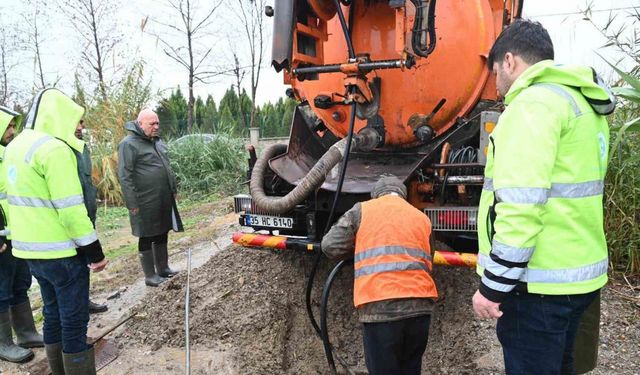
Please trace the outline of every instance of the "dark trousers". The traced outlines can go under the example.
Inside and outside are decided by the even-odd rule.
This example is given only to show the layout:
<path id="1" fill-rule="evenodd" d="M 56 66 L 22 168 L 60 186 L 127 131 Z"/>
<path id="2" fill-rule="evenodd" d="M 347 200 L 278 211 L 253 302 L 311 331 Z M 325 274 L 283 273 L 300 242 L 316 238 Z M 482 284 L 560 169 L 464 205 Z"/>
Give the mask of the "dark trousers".
<path id="1" fill-rule="evenodd" d="M 11 250 L 7 249 L 2 253 L 0 253 L 0 312 L 4 312 L 8 311 L 10 306 L 18 305 L 28 301 L 28 291 L 32 283 L 32 278 L 27 261 L 16 258 L 11 254 Z"/>
<path id="2" fill-rule="evenodd" d="M 371 375 L 419 375 L 421 371 L 422 356 L 427 346 L 431 315 L 422 316 L 390 322 L 372 323 L 363 323 L 364 330 L 363 335 L 366 365 Z"/>
<path id="3" fill-rule="evenodd" d="M 43 302 L 43 311 L 44 319 L 43 334 L 45 344 L 52 344 L 62 342 L 63 352 L 68 353 L 78 353 L 87 350 L 86 337 L 89 314 L 88 306 L 89 296 L 89 271 L 86 257 L 80 256 L 76 256 L 68 258 L 45 260 L 28 260 L 32 273 L 39 283 Z"/>
<path id="4" fill-rule="evenodd" d="M 597 295 L 598 291 L 586 294 L 554 296 L 514 292 L 508 295 L 500 307 L 503 314 L 497 323 L 497 336 L 502 345 L 506 370 L 507 375 L 572 375 L 576 373 L 574 366 L 574 343 L 579 324 L 583 313 Z"/>
<path id="5" fill-rule="evenodd" d="M 152 244 L 166 244 L 168 241 L 168 232 L 163 234 L 155 236 L 149 237 L 140 237 L 138 243 L 138 247 L 139 251 L 147 251 L 152 249 Z"/>

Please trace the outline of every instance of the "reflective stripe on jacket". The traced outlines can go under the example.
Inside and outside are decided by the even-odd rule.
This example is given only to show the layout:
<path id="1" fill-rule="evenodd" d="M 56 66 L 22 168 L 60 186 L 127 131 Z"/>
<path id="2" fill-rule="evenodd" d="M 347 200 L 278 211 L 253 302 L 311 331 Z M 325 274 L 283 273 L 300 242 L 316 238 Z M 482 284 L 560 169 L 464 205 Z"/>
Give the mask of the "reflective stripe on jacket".
<path id="1" fill-rule="evenodd" d="M 10 214 L 12 221 L 13 255 L 19 258 L 30 259 L 55 259 L 76 256 L 76 248 L 89 245 L 97 240 L 97 235 L 87 215 L 77 171 L 76 158 L 70 146 L 81 152 L 84 143 L 62 141 L 57 137 L 67 133 L 70 139 L 83 113 L 82 109 L 57 90 L 45 90 L 34 102 L 27 119 L 27 128 L 7 146 L 2 172 L 7 178 L 7 194 Z"/>
<path id="2" fill-rule="evenodd" d="M 495 296 L 508 293 L 519 283 L 526 283 L 529 293 L 566 295 L 587 293 L 601 288 L 607 281 L 608 252 L 603 227 L 603 195 L 608 156 L 609 132 L 606 118 L 595 112 L 584 93 L 595 96 L 595 103 L 604 103 L 608 94 L 594 83 L 594 73 L 588 68 L 557 66 L 551 61 L 544 61 L 531 67 L 518 78 L 507 95 L 506 100 L 507 107 L 490 138 L 484 185 L 479 209 L 478 234 L 480 251 L 477 271 L 482 277 L 481 293 L 484 289 Z M 549 82 L 550 76 L 559 83 Z"/>
<path id="3" fill-rule="evenodd" d="M 379 198 L 362 203 L 362 213 L 360 226 L 356 235 L 356 246 L 354 260 L 354 305 L 358 307 L 371 302 L 393 299 L 408 298 L 437 298 L 437 291 L 431 275 L 432 261 L 429 240 L 431 225 L 427 217 L 400 197 L 392 195 L 386 195 Z"/>

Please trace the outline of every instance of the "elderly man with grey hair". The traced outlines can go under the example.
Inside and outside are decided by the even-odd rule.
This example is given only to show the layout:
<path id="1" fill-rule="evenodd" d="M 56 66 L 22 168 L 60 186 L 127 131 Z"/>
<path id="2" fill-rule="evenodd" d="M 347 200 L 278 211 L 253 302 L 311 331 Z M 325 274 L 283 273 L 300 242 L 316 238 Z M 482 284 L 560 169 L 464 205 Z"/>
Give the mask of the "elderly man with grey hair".
<path id="1" fill-rule="evenodd" d="M 155 287 L 177 273 L 168 266 L 168 234 L 169 230 L 179 231 L 183 230 L 176 203 L 177 186 L 174 174 L 170 166 L 167 146 L 160 138 L 160 123 L 157 114 L 151 110 L 145 108 L 138 116 L 137 120 L 124 124 L 128 134 L 118 146 L 118 174 L 125 202 L 129 212 L 132 234 L 139 238 L 138 246 L 141 265 L 144 273 L 146 285 Z"/>
<path id="2" fill-rule="evenodd" d="M 383 176 L 376 183 L 371 193 L 372 199 L 355 205 L 341 217 L 322 240 L 322 250 L 330 259 L 345 259 L 354 258 L 354 304 L 358 311 L 360 320 L 363 324 L 363 337 L 366 364 L 370 374 L 420 374 L 422 357 L 427 345 L 430 322 L 437 291 L 431 275 L 432 264 L 431 251 L 431 224 L 427 216 L 406 201 L 407 193 L 405 185 L 396 176 Z"/>

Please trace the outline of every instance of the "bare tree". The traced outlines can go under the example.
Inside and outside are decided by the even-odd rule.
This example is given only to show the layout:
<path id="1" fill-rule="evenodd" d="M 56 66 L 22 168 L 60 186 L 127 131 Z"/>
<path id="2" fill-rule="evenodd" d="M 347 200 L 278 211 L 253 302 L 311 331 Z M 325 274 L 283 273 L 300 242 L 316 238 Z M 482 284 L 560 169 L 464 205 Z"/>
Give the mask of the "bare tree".
<path id="1" fill-rule="evenodd" d="M 43 43 L 43 38 L 41 32 L 41 25 L 42 7 L 37 0 L 29 1 L 28 0 L 26 9 L 23 15 L 24 25 L 27 29 L 24 34 L 26 37 L 26 49 L 30 51 L 33 55 L 34 61 L 34 87 L 35 91 L 43 89 L 48 86 L 45 79 L 45 73 L 43 69 L 42 54 L 41 47 Z"/>
<path id="2" fill-rule="evenodd" d="M 98 91 L 103 101 L 107 100 L 106 66 L 109 59 L 113 57 L 116 45 L 120 42 L 121 38 L 114 16 L 117 12 L 119 5 L 117 0 L 61 0 L 63 4 L 63 10 L 67 15 L 84 44 L 84 48 L 81 48 L 81 58 L 97 76 L 98 85 Z"/>
<path id="3" fill-rule="evenodd" d="M 242 82 L 246 74 L 246 67 L 241 67 L 239 59 L 236 53 L 232 52 L 233 57 L 234 61 L 234 66 L 232 70 L 231 70 L 236 80 L 236 88 L 238 100 L 237 104 L 238 108 L 238 112 L 242 117 L 245 132 L 251 125 L 247 123 L 247 119 L 243 110 Z M 252 113 L 254 108 L 252 107 Z"/>
<path id="4" fill-rule="evenodd" d="M 11 73 L 18 65 L 19 60 L 16 56 L 18 49 L 15 37 L 16 37 L 13 25 L 4 24 L 0 18 L 0 105 L 8 106 L 11 99 L 16 93 L 12 93 L 13 87 L 10 83 Z"/>
<path id="5" fill-rule="evenodd" d="M 249 126 L 254 128 L 256 117 L 256 98 L 260 77 L 262 65 L 264 61 L 265 35 L 265 11 L 266 0 L 234 0 L 231 7 L 236 17 L 240 23 L 248 48 L 248 52 L 247 65 L 250 69 L 251 87 L 251 113 Z M 237 56 L 234 52 L 236 66 L 239 66 Z M 238 92 L 239 97 L 241 92 Z"/>
<path id="6" fill-rule="evenodd" d="M 153 21 L 170 32 L 156 34 L 166 56 L 184 68 L 188 74 L 188 100 L 187 123 L 187 132 L 190 133 L 193 125 L 195 100 L 193 92 L 195 82 L 205 83 L 211 78 L 220 74 L 219 72 L 210 70 L 208 60 L 213 49 L 212 38 L 203 43 L 203 37 L 208 35 L 208 30 L 215 20 L 213 15 L 222 3 L 222 0 L 212 1 L 206 9 L 201 9 L 197 0 L 166 0 L 167 5 L 173 13 L 179 16 L 179 22 L 173 23 L 160 20 Z M 181 40 L 178 44 L 175 40 Z"/>

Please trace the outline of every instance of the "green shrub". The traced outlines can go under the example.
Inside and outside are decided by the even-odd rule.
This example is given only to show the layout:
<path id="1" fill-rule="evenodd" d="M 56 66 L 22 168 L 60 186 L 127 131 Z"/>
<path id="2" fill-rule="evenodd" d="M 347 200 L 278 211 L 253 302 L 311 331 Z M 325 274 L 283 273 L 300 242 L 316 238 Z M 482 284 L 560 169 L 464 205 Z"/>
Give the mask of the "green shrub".
<path id="1" fill-rule="evenodd" d="M 639 72 L 637 67 L 629 73 L 624 72 L 617 68 L 614 64 L 610 64 L 622 79 L 613 89 L 621 103 L 619 107 L 610 119 L 612 127 L 612 143 L 609 168 L 606 181 L 605 197 L 605 228 L 609 246 L 611 262 L 615 269 L 640 275 L 640 81 L 637 77 Z"/>
<path id="2" fill-rule="evenodd" d="M 201 137 L 195 135 L 169 142 L 169 152 L 172 169 L 177 177 L 180 193 L 194 193 L 231 195 L 239 191 L 245 175 L 246 166 L 246 153 L 243 140 L 220 134 L 216 134 L 211 141 L 206 141 Z"/>
<path id="3" fill-rule="evenodd" d="M 640 137 L 637 133 L 626 135 L 616 153 L 612 155 L 607 176 L 605 194 L 605 229 L 609 245 L 611 261 L 615 269 L 635 273 L 640 273 Z"/>

